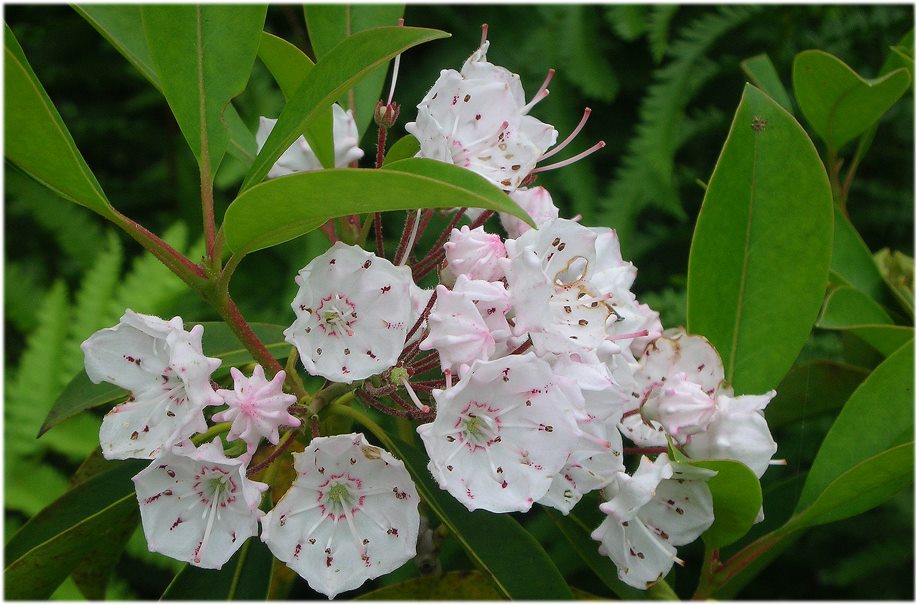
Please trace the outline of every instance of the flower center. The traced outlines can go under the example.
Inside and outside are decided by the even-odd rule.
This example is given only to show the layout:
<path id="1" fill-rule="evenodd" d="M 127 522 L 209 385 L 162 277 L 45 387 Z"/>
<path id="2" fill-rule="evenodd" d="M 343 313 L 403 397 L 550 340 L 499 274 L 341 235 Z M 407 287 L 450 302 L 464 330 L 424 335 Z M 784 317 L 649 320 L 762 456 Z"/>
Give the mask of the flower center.
<path id="1" fill-rule="evenodd" d="M 499 440 L 500 424 L 498 418 L 490 415 L 497 411 L 492 409 L 488 405 L 473 402 L 462 412 L 456 425 L 459 441 L 466 444 L 472 451 L 489 446 Z"/>
<path id="2" fill-rule="evenodd" d="M 353 335 L 352 325 L 357 321 L 356 307 L 349 299 L 336 293 L 323 298 L 316 312 L 319 327 L 329 336 Z"/>
<path id="3" fill-rule="evenodd" d="M 319 489 L 319 504 L 332 520 L 352 515 L 360 510 L 365 499 L 360 480 L 352 477 L 346 473 L 342 475 L 332 475 L 326 484 Z"/>

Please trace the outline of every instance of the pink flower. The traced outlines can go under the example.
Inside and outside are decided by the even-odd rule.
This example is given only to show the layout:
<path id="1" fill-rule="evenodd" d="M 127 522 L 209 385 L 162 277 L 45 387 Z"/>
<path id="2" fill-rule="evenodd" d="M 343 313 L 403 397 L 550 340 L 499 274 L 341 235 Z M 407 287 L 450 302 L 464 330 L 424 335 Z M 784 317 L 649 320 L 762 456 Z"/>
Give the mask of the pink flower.
<path id="1" fill-rule="evenodd" d="M 550 221 L 559 217 L 559 209 L 554 205 L 551 195 L 544 187 L 539 186 L 532 188 L 520 188 L 510 194 L 510 198 L 528 213 L 538 227 Z M 515 239 L 531 229 L 528 224 L 513 215 L 505 213 L 499 213 L 500 220 L 510 239 Z"/>
<path id="2" fill-rule="evenodd" d="M 493 282 L 504 278 L 504 272 L 499 260 L 506 257 L 506 250 L 500 237 L 495 234 L 486 233 L 481 226 L 470 231 L 469 226 L 463 226 L 459 229 L 453 229 L 450 235 L 449 241 L 444 244 L 445 256 L 448 264 L 443 272 L 443 280 L 451 284 L 459 276 L 464 276 L 471 280 L 478 280 Z"/>

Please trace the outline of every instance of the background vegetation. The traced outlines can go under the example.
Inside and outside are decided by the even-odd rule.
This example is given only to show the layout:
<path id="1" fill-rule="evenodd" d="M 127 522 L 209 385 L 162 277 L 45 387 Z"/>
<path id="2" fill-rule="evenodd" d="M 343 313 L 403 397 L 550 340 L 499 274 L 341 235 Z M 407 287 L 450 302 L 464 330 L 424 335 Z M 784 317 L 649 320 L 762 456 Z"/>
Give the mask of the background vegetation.
<path id="1" fill-rule="evenodd" d="M 913 26 L 913 8 L 906 6 L 485 6 L 409 5 L 405 12 L 407 23 L 450 30 L 454 37 L 410 51 L 403 58 L 396 99 L 404 106 L 395 134 L 414 116 L 413 108 L 444 67 L 458 67 L 479 41 L 479 24 L 489 23 L 490 60 L 519 72 L 530 94 L 551 66 L 557 69 L 550 96 L 532 113 L 567 133 L 588 105 L 593 115 L 576 145 L 582 148 L 602 138 L 606 149 L 573 166 L 540 177 L 566 216 L 582 214 L 584 224 L 616 227 L 621 237 L 624 256 L 640 267 L 635 292 L 660 311 L 667 327 L 683 324 L 687 255 L 696 215 L 746 78 L 739 63 L 752 56 L 767 52 L 788 88 L 794 55 L 813 47 L 836 55 L 865 77 L 875 76 L 892 46 Z M 55 397 L 83 364 L 78 344 L 94 330 L 114 324 L 125 308 L 200 321 L 218 319 L 175 277 L 100 218 L 72 204 L 57 203 L 53 194 L 7 164 L 5 178 L 5 537 L 67 489 L 69 475 L 96 446 L 100 415 L 82 414 L 39 439 L 34 438 Z M 5 17 L 101 184 L 119 200 L 119 209 L 154 230 L 193 259 L 202 254 L 196 165 L 163 98 L 76 11 L 64 6 L 7 6 Z M 913 599 L 913 494 L 905 492 L 884 506 L 858 517 L 808 531 L 739 595 L 754 599 L 805 598 Z M 913 90 L 886 115 L 850 192 L 848 214 L 872 251 L 887 248 L 913 255 Z M 235 276 L 234 295 L 245 315 L 257 321 L 289 324 L 295 272 L 326 245 L 321 233 L 316 233 L 248 257 Z M 771 470 L 763 480 L 768 527 L 783 521 L 799 496 L 790 480 L 807 467 L 834 417 L 828 413 L 773 432 L 790 466 Z M 148 553 L 140 531 L 132 538 L 108 588 L 110 598 L 158 598 L 181 563 Z M 545 515 L 519 517 L 547 548 L 573 587 L 599 592 L 594 580 Z M 277 117 L 284 99 L 265 67 L 257 62 L 247 90 L 234 104 L 253 131 L 259 115 Z M 818 330 L 802 357 L 838 359 L 872 368 L 880 358 L 859 353 L 838 333 Z M 266 29 L 311 52 L 300 6 L 270 7 Z M 244 174 L 228 157 L 217 178 L 217 216 Z M 689 564 L 668 581 L 684 595 L 692 592 L 701 552 L 682 554 Z M 445 539 L 439 552 L 443 570 L 471 567 L 455 543 Z M 428 571 L 410 566 L 364 587 L 364 591 Z M 375 154 L 375 130 L 371 126 L 363 141 L 367 166 Z M 400 231 L 400 215 L 385 217 L 392 241 Z M 70 580 L 54 596 L 82 598 Z M 292 597 L 315 597 L 300 580 L 294 584 Z"/>

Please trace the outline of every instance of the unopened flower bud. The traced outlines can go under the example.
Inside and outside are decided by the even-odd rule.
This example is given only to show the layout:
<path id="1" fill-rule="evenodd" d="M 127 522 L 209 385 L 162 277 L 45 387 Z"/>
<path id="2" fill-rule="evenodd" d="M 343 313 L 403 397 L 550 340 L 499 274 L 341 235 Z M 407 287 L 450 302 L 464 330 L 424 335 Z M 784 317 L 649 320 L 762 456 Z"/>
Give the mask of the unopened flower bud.
<path id="1" fill-rule="evenodd" d="M 391 129 L 394 125 L 399 115 L 400 106 L 393 101 L 386 104 L 383 100 L 379 100 L 375 109 L 374 118 L 375 124 L 380 128 Z"/>

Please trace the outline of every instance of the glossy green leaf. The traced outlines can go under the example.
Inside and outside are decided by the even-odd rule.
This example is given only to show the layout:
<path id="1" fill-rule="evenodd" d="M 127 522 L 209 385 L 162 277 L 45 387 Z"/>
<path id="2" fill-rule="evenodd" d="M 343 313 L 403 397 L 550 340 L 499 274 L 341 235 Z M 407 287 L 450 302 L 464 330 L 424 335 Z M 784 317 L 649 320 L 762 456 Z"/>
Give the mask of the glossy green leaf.
<path id="1" fill-rule="evenodd" d="M 302 51 L 283 39 L 262 31 L 258 52 L 258 56 L 271 73 L 280 88 L 285 99 L 289 99 L 296 91 L 315 64 Z M 335 164 L 332 119 L 331 111 L 327 111 L 325 115 L 319 116 L 311 126 L 303 133 L 309 145 L 324 168 L 332 168 Z"/>
<path id="2" fill-rule="evenodd" d="M 599 543 L 591 538 L 591 530 L 574 513 L 564 516 L 557 511 L 548 507 L 543 507 L 544 513 L 555 523 L 562 534 L 582 560 L 596 576 L 614 595 L 623 600 L 642 600 L 647 597 L 646 592 L 638 590 L 626 584 L 619 579 L 617 568 L 609 558 L 598 553 L 598 547 Z"/>
<path id="3" fill-rule="evenodd" d="M 829 148 L 836 150 L 863 133 L 879 120 L 909 87 L 910 77 L 906 69 L 898 69 L 876 79 L 864 79 L 838 58 L 820 50 L 807 50 L 796 55 L 793 67 L 793 83 L 796 100 L 801 111 L 817 134 L 826 142 Z"/>
<path id="4" fill-rule="evenodd" d="M 181 569 L 169 585 L 159 600 L 168 601 L 176 600 L 191 601 L 203 599 L 210 600 L 266 600 L 272 577 L 273 556 L 266 545 L 256 536 L 248 539 L 220 570 L 206 569 L 187 565 Z"/>
<path id="5" fill-rule="evenodd" d="M 420 151 L 420 145 L 418 139 L 409 134 L 397 140 L 389 149 L 384 159 L 383 166 L 396 162 L 400 160 L 412 158 Z"/>
<path id="6" fill-rule="evenodd" d="M 420 577 L 383 587 L 358 596 L 354 600 L 386 601 L 391 600 L 405 601 L 410 600 L 462 600 L 469 601 L 478 600 L 495 601 L 502 600 L 502 596 L 487 575 L 479 571 L 451 571 L 441 575 Z"/>
<path id="7" fill-rule="evenodd" d="M 718 548 L 734 543 L 745 535 L 754 523 L 762 503 L 762 495 L 759 481 L 752 471 L 743 463 L 727 460 L 687 460 L 688 464 L 716 471 L 716 476 L 710 478 L 707 483 L 712 494 L 715 519 L 712 526 L 701 536 L 709 548 Z"/>
<path id="8" fill-rule="evenodd" d="M 422 208 L 446 208 L 470 206 L 508 212 L 529 221 L 528 215 L 503 192 L 475 173 L 453 165 L 426 159 L 409 159 L 393 163 L 382 169 L 336 169 L 301 173 L 270 180 L 243 192 L 227 210 L 223 226 L 228 246 L 238 255 L 282 243 L 315 229 L 331 218 L 353 214 Z"/>
<path id="9" fill-rule="evenodd" d="M 38 437 L 62 422 L 86 410 L 108 404 L 112 404 L 126 399 L 128 392 L 108 383 L 93 384 L 84 372 L 80 372 L 66 386 L 51 408 L 39 432 Z M 207 356 L 220 358 L 223 363 L 217 374 L 228 372 L 229 367 L 242 365 L 253 361 L 251 354 L 241 343 L 227 325 L 221 322 L 201 322 L 204 327 L 203 350 Z M 283 335 L 284 326 L 254 323 L 251 328 L 276 359 L 285 359 L 290 348 Z"/>
<path id="10" fill-rule="evenodd" d="M 793 106 L 790 98 L 770 58 L 765 52 L 742 61 L 740 65 L 742 70 L 748 77 L 753 84 L 767 94 L 789 112 L 793 114 Z"/>
<path id="11" fill-rule="evenodd" d="M 869 248 L 853 225 L 840 209 L 836 208 L 834 212 L 834 221 L 835 227 L 833 249 L 831 261 L 831 280 L 841 285 L 851 285 L 875 300 L 884 302 L 883 278 Z"/>
<path id="12" fill-rule="evenodd" d="M 73 8 L 96 30 L 152 84 L 157 90 L 161 90 L 158 74 L 153 65 L 144 32 L 140 4 L 130 4 L 108 5 L 104 4 L 73 5 Z M 231 134 L 231 138 L 228 153 L 249 165 L 256 155 L 256 146 L 254 135 L 244 123 L 235 108 L 230 104 L 226 109 L 224 117 Z"/>
<path id="13" fill-rule="evenodd" d="M 837 521 L 863 513 L 883 503 L 913 483 L 913 471 L 914 443 L 910 441 L 872 456 L 855 465 L 832 481 L 819 493 L 811 504 L 798 515 L 787 523 L 787 527 L 800 527 L 823 524 Z"/>
<path id="14" fill-rule="evenodd" d="M 349 3 L 347 4 L 308 4 L 304 6 L 305 18 L 310 40 L 317 60 L 321 61 L 335 46 L 348 36 L 371 28 L 397 25 L 399 19 L 404 14 L 404 3 Z M 383 95 L 383 88 L 387 73 L 387 62 L 378 67 L 352 88 L 352 99 L 349 91 L 340 99 L 343 107 L 352 109 L 357 125 L 360 138 L 365 134 L 373 120 L 375 106 Z"/>
<path id="15" fill-rule="evenodd" d="M 776 388 L 777 394 L 767 407 L 765 413 L 768 425 L 772 429 L 791 424 L 799 420 L 840 408 L 868 375 L 871 370 L 844 363 L 825 360 L 817 360 L 798 365 L 793 368 Z"/>
<path id="16" fill-rule="evenodd" d="M 246 5 L 227 6 L 213 5 L 150 5 L 141 8 L 144 33 L 153 71 L 158 74 L 159 85 L 202 171 L 214 174 L 229 146 L 230 134 L 222 116 L 231 99 L 243 92 L 254 64 L 266 13 L 266 6 Z"/>
<path id="17" fill-rule="evenodd" d="M 46 599 L 94 547 L 106 543 L 123 529 L 123 524 L 130 521 L 137 510 L 137 502 L 131 477 L 148 464 L 148 461 L 130 461 L 112 463 L 111 469 L 92 478 L 69 491 L 31 519 L 10 539 L 5 548 L 5 598 L 10 599 Z"/>
<path id="18" fill-rule="evenodd" d="M 826 288 L 833 236 L 832 201 L 827 175 L 809 138 L 791 115 L 755 87 L 747 84 L 730 131 L 707 188 L 694 233 L 688 265 L 687 315 L 689 333 L 705 335 L 720 353 L 726 370 L 726 377 L 738 393 L 762 393 L 774 387 L 789 370 L 811 331 Z"/>
<path id="19" fill-rule="evenodd" d="M 911 320 L 913 319 L 914 301 L 913 285 L 914 281 L 914 258 L 899 251 L 892 251 L 886 247 L 875 253 L 874 258 L 885 284 L 886 284 L 900 306 Z"/>
<path id="20" fill-rule="evenodd" d="M 63 197 L 87 208 L 107 218 L 114 216 L 114 211 L 99 183 L 86 163 L 61 117 L 27 60 L 23 51 L 9 27 L 4 24 L 5 47 L 4 64 L 4 151 L 6 158 L 25 172 Z"/>
<path id="21" fill-rule="evenodd" d="M 848 331 L 861 338 L 884 355 L 890 355 L 913 337 L 913 329 L 908 326 L 896 326 L 892 319 L 880 305 L 859 290 L 848 286 L 842 286 L 832 291 L 825 301 L 822 313 L 817 323 L 819 328 Z"/>
<path id="22" fill-rule="evenodd" d="M 82 594 L 89 600 L 104 600 L 109 579 L 115 567 L 119 561 L 128 541 L 136 529 L 140 520 L 139 507 L 132 507 L 132 513 L 119 518 L 109 525 L 104 533 L 97 536 L 87 550 L 71 573 L 71 578 Z"/>
<path id="23" fill-rule="evenodd" d="M 445 32 L 430 29 L 407 27 L 383 27 L 361 32 L 348 37 L 330 51 L 306 76 L 296 93 L 289 99 L 272 132 L 248 173 L 241 189 L 245 191 L 261 181 L 279 157 L 293 142 L 308 127 L 346 90 L 397 54 L 419 44 L 448 36 Z"/>
<path id="24" fill-rule="evenodd" d="M 880 364 L 856 390 L 845 405 L 822 443 L 809 473 L 800 497 L 797 510 L 801 511 L 810 506 L 833 481 L 857 464 L 895 444 L 899 436 L 913 429 L 913 345 L 911 340 Z"/>

